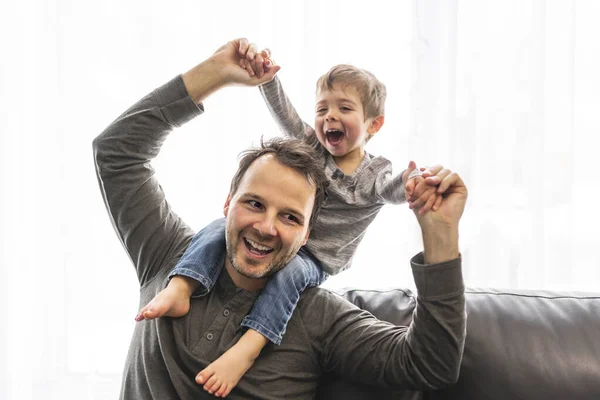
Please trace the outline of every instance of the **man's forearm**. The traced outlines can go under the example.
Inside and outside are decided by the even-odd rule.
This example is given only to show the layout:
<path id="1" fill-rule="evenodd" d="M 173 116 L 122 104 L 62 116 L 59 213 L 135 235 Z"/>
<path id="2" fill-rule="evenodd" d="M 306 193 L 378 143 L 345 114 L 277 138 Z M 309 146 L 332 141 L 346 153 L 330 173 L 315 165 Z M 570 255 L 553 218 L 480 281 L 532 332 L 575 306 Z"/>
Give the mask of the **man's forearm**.
<path id="1" fill-rule="evenodd" d="M 213 93 L 226 86 L 227 82 L 226 77 L 224 76 L 222 67 L 214 59 L 211 58 L 199 64 L 182 75 L 183 81 L 190 97 L 198 104 L 200 103 Z"/>

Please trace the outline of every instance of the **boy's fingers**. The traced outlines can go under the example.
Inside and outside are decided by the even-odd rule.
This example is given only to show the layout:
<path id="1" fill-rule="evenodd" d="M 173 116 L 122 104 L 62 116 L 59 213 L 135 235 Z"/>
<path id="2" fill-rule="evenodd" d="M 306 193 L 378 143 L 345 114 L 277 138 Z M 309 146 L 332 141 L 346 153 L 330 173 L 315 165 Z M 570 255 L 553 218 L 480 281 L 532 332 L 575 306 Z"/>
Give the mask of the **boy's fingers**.
<path id="1" fill-rule="evenodd" d="M 409 163 L 407 168 L 404 173 L 402 177 L 402 180 L 405 185 L 405 189 L 408 179 L 408 178 L 412 172 L 416 169 L 416 164 L 415 162 L 411 160 Z"/>
<path id="2" fill-rule="evenodd" d="M 405 186 L 405 191 L 409 198 L 411 196 L 414 190 L 414 183 L 415 181 L 416 180 L 412 179 L 408 181 Z"/>
<path id="3" fill-rule="evenodd" d="M 419 211 L 421 215 L 423 215 L 432 209 L 436 199 L 436 194 L 435 192 L 431 194 L 424 205 Z"/>
<path id="4" fill-rule="evenodd" d="M 272 66 L 271 66 L 265 73 L 263 77 L 265 83 L 272 80 L 273 78 L 276 74 L 281 68 L 280 66 L 276 65 Z"/>
<path id="5" fill-rule="evenodd" d="M 254 64 L 254 69 L 256 74 L 259 78 L 263 76 L 264 70 L 264 64 L 263 66 L 264 61 L 263 57 L 261 53 L 257 53 L 255 57 Z"/>
<path id="6" fill-rule="evenodd" d="M 426 202 L 429 196 L 426 192 L 423 192 L 421 195 L 412 202 L 413 208 L 421 208 Z"/>
<path id="7" fill-rule="evenodd" d="M 246 58 L 249 60 L 253 60 L 257 52 L 257 47 L 255 43 L 250 43 L 248 47 L 248 51 L 246 53 Z"/>

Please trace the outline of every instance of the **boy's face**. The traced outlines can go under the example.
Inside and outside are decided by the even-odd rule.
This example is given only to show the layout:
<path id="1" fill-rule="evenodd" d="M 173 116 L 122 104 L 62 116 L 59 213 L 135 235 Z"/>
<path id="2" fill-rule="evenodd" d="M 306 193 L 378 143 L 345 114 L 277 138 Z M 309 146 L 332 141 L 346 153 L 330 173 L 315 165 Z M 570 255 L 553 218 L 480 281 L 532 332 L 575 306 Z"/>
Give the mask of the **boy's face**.
<path id="1" fill-rule="evenodd" d="M 359 93 L 355 88 L 349 85 L 343 85 L 336 83 L 331 90 L 322 90 L 317 93 L 316 106 L 315 128 L 317 139 L 335 158 L 342 158 L 357 155 L 362 158 L 367 137 L 377 131 L 372 131 L 373 118 L 365 119 L 364 111 Z"/>
<path id="2" fill-rule="evenodd" d="M 249 290 L 261 289 L 268 277 L 286 265 L 297 252 L 302 245 L 306 244 L 309 234 L 308 226 L 314 203 L 316 187 L 299 172 L 281 163 L 272 155 L 263 155 L 254 161 L 245 172 L 235 193 L 229 195 L 225 204 L 227 259 L 225 263 L 227 270 L 237 286 Z"/>

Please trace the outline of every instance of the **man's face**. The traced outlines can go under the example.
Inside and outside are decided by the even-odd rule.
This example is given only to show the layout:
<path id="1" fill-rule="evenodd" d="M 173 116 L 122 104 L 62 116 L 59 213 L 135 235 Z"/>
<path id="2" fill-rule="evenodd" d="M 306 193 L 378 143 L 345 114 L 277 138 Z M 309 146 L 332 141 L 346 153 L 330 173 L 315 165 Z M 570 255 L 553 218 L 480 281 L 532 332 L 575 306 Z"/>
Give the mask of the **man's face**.
<path id="1" fill-rule="evenodd" d="M 226 229 L 227 257 L 226 266 L 235 283 L 240 287 L 250 290 L 259 289 L 263 287 L 267 277 L 273 274 L 286 265 L 308 239 L 309 231 L 308 227 L 315 199 L 316 188 L 299 172 L 282 164 L 272 155 L 264 155 L 253 162 L 243 176 L 236 192 L 229 195 L 224 207 L 224 213 L 227 218 Z"/>

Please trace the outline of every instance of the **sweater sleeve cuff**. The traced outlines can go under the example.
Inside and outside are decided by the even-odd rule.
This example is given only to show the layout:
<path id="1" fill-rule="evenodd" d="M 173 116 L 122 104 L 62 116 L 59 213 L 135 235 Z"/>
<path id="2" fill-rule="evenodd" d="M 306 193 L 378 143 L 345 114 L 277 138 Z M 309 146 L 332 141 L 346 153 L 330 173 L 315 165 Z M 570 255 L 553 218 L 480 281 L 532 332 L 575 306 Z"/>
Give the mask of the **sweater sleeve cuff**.
<path id="1" fill-rule="evenodd" d="M 204 112 L 203 104 L 196 104 L 193 99 L 189 96 L 181 75 L 179 75 L 155 90 L 155 92 L 159 100 L 162 112 L 167 119 L 173 126 L 178 127 L 184 124 Z"/>
<path id="2" fill-rule="evenodd" d="M 462 260 L 461 256 L 455 259 L 436 264 L 425 265 L 422 251 L 411 259 L 411 265 L 415 282 L 419 297 L 426 299 L 442 298 L 454 295 L 457 293 L 464 292 L 464 285 L 461 266 Z"/>

